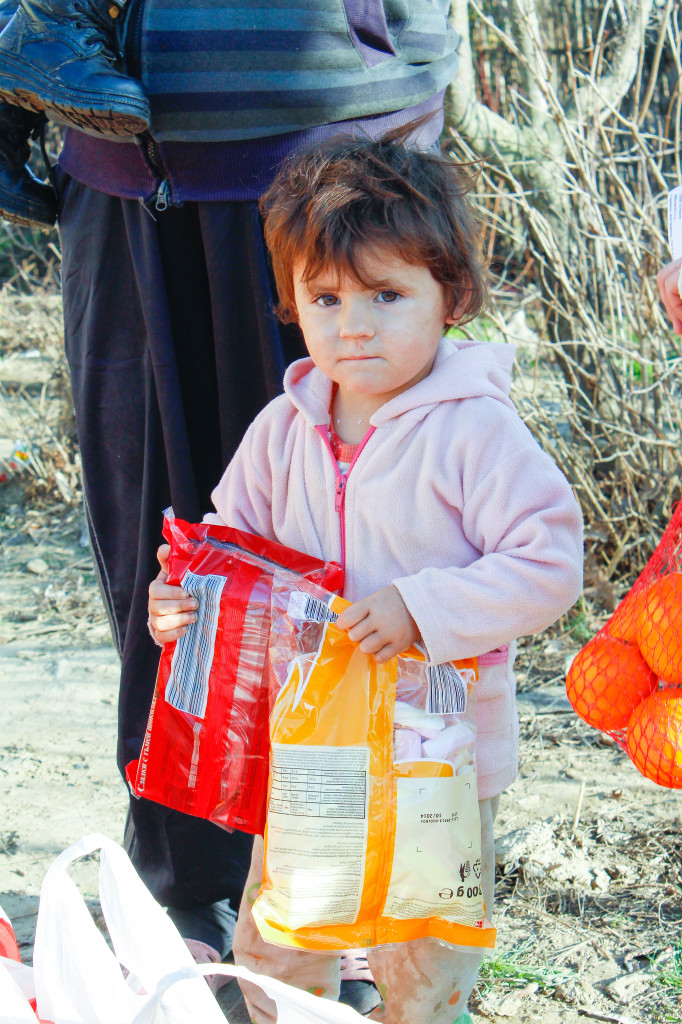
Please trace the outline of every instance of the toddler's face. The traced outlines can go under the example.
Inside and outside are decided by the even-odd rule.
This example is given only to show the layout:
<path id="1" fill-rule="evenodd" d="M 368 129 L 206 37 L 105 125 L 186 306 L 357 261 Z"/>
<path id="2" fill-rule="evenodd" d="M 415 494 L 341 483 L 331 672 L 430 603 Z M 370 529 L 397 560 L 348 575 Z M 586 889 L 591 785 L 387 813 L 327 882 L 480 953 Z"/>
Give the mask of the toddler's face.
<path id="1" fill-rule="evenodd" d="M 363 258 L 363 272 L 371 287 L 332 269 L 307 282 L 301 280 L 302 265 L 296 266 L 293 277 L 297 314 L 309 354 L 320 370 L 344 390 L 389 400 L 429 375 L 446 318 L 446 300 L 443 286 L 434 279 L 427 267 L 406 262 L 398 256 L 382 250 L 370 250 Z"/>

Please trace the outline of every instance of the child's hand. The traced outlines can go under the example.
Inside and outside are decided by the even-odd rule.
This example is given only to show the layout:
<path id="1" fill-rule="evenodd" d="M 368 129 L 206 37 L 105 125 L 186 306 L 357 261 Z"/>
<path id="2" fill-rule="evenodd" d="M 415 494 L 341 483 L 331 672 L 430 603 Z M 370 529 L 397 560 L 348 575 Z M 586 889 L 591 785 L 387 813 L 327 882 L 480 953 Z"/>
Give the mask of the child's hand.
<path id="1" fill-rule="evenodd" d="M 682 298 L 680 297 L 679 282 L 680 271 L 682 267 L 682 259 L 678 258 L 664 266 L 657 274 L 657 282 L 661 298 L 671 321 L 673 329 L 677 334 L 682 334 Z"/>
<path id="2" fill-rule="evenodd" d="M 356 602 L 342 612 L 336 623 L 338 628 L 347 632 L 350 639 L 358 643 L 362 651 L 372 655 L 378 664 L 382 664 L 406 649 L 419 638 L 419 630 L 414 620 L 409 613 L 398 590 L 393 586 L 388 586 L 363 599 Z"/>
<path id="3" fill-rule="evenodd" d="M 162 569 L 149 588 L 149 629 L 155 641 L 160 644 L 176 640 L 186 632 L 188 625 L 196 621 L 197 599 L 187 594 L 182 587 L 166 585 L 170 545 L 162 545 L 156 554 Z"/>

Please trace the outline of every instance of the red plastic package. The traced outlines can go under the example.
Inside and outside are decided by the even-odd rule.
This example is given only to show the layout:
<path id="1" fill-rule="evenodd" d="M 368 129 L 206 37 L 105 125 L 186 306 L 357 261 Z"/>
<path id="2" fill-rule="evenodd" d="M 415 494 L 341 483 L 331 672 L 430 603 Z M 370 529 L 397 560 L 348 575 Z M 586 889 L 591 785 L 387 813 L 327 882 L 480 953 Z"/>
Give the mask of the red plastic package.
<path id="1" fill-rule="evenodd" d="M 12 987 L 11 997 L 22 993 L 31 1009 L 36 1012 L 35 988 L 32 975 L 32 968 L 22 965 L 19 948 L 11 921 L 0 905 L 0 971 L 4 968 L 9 976 L 5 983 L 10 985 L 15 984 L 17 989 L 16 994 Z M 0 1005 L 0 1017 L 2 1017 L 1 1011 L 6 1008 Z M 26 1017 L 30 1016 L 27 1006 Z M 17 1020 L 25 1018 L 22 1014 Z M 43 1024 L 52 1024 L 46 1020 Z"/>
<path id="2" fill-rule="evenodd" d="M 0 906 L 0 956 L 20 962 L 20 954 L 18 945 L 13 928 L 9 919 Z"/>
<path id="3" fill-rule="evenodd" d="M 263 832 L 266 813 L 269 760 L 268 718 L 269 714 L 268 651 L 272 581 L 275 571 L 291 573 L 292 589 L 302 577 L 332 591 L 341 589 L 344 570 L 336 563 L 327 563 L 281 545 L 228 527 L 205 524 L 189 524 L 175 517 L 171 508 L 165 514 L 163 534 L 171 545 L 168 584 L 181 586 L 199 599 L 198 619 L 179 640 L 163 645 L 156 686 L 140 758 L 127 766 L 126 775 L 133 794 L 232 829 L 258 834 Z"/>

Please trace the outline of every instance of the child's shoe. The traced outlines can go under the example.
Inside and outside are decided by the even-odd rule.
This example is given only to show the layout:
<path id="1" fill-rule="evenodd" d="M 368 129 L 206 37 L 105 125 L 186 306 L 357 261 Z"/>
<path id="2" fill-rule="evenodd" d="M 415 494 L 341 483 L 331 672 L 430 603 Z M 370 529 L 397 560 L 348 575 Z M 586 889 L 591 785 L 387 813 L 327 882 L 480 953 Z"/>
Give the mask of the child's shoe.
<path id="1" fill-rule="evenodd" d="M 185 939 L 185 943 L 197 964 L 217 964 L 222 962 L 219 952 L 209 945 L 199 940 Z M 232 980 L 229 976 L 216 974 L 217 975 L 207 975 L 205 979 L 214 996 L 220 988 L 227 984 Z"/>
<path id="2" fill-rule="evenodd" d="M 44 228 L 53 226 L 57 216 L 57 196 L 52 186 L 39 180 L 27 165 L 30 153 L 29 140 L 32 134 L 39 131 L 44 121 L 44 116 L 0 101 L 0 216 L 14 222 Z"/>
<path id="3" fill-rule="evenodd" d="M 355 950 L 341 956 L 341 987 L 339 1002 L 348 1005 L 362 1015 L 369 1015 L 382 1001 L 369 966 L 364 950 Z"/>
<path id="4" fill-rule="evenodd" d="M 19 0 L 18 9 L 0 36 L 0 96 L 35 111 L 45 111 L 48 117 L 88 131 L 115 135 L 140 133 L 149 126 L 150 111 L 148 99 L 140 83 L 117 69 L 120 61 L 115 29 L 116 19 L 122 12 L 129 0 Z"/>

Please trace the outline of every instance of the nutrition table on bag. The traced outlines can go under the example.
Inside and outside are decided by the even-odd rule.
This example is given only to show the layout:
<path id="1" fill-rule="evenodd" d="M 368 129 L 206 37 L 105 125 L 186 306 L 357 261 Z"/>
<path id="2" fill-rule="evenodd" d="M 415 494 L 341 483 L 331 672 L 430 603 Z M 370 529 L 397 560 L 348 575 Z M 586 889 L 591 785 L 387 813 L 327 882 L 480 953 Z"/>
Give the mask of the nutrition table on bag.
<path id="1" fill-rule="evenodd" d="M 290 766 L 273 763 L 269 811 L 313 817 L 365 818 L 367 787 L 367 774 L 365 770 L 344 769 L 337 765 L 332 770 L 314 766 L 306 767 L 302 765 Z"/>

